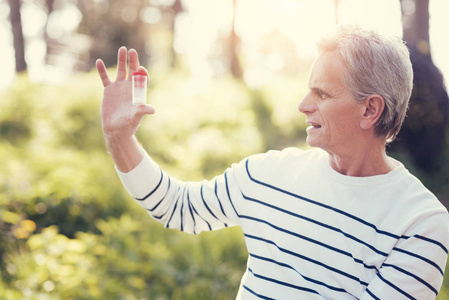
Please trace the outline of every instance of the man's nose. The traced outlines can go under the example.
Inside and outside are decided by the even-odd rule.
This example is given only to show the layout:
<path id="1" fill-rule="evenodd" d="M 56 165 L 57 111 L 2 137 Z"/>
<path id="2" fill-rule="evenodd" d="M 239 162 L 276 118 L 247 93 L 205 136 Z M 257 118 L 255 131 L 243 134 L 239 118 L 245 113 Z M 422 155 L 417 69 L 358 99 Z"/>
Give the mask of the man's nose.
<path id="1" fill-rule="evenodd" d="M 316 111 L 316 107 L 311 98 L 310 91 L 302 100 L 299 104 L 298 106 L 298 110 L 302 113 L 306 114 L 315 112 Z"/>

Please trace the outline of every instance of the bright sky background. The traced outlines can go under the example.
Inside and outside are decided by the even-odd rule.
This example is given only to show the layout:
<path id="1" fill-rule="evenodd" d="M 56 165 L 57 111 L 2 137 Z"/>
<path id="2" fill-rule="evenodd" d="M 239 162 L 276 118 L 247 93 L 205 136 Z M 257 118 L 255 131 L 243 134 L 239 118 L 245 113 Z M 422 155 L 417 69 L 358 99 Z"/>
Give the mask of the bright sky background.
<path id="1" fill-rule="evenodd" d="M 252 84 L 264 84 L 255 80 L 261 73 L 258 68 L 276 68 L 289 62 L 281 61 L 275 56 L 268 60 L 258 55 L 257 44 L 260 37 L 274 30 L 278 30 L 295 43 L 298 54 L 304 56 L 316 56 L 315 41 L 335 26 L 334 0 L 238 0 L 238 10 L 236 18 L 236 30 L 243 42 L 241 52 L 248 60 L 249 66 L 245 65 L 245 79 Z M 231 0 L 184 0 L 189 12 L 180 16 L 177 23 L 178 35 L 175 42 L 175 49 L 184 54 L 194 77 L 200 81 L 209 79 L 213 69 L 207 61 L 211 51 L 210 48 L 217 36 L 229 28 L 232 17 Z M 375 29 L 384 34 L 402 36 L 401 16 L 399 0 L 342 0 L 338 14 L 340 23 L 358 24 L 366 28 Z M 449 0 L 430 0 L 430 38 L 433 60 L 446 77 L 446 82 L 449 82 L 449 41 L 447 33 L 449 26 Z M 45 70 L 42 65 L 46 46 L 39 37 L 39 32 L 45 22 L 45 15 L 32 7 L 23 6 L 22 18 L 24 22 L 24 32 L 27 37 L 26 54 L 30 78 L 35 81 L 42 81 Z M 0 75 L 0 89 L 6 87 L 14 77 L 14 52 L 12 46 L 12 35 L 7 21 L 0 22 L 0 64 L 2 68 Z M 73 30 L 77 25 L 81 17 L 78 11 L 72 7 L 68 7 L 53 18 L 54 28 L 58 28 L 60 34 Z M 0 5 L 0 19 L 7 20 L 9 11 L 7 5 Z"/>

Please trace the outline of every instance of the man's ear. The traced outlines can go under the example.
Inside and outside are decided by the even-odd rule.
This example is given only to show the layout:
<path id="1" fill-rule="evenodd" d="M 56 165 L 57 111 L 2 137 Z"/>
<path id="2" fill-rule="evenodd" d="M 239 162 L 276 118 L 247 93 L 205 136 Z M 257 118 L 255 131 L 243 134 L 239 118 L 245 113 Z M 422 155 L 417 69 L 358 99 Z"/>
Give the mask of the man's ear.
<path id="1" fill-rule="evenodd" d="M 365 130 L 369 129 L 374 126 L 382 114 L 385 107 L 385 103 L 383 97 L 376 94 L 367 96 L 362 107 L 362 115 L 360 123 L 361 128 Z"/>

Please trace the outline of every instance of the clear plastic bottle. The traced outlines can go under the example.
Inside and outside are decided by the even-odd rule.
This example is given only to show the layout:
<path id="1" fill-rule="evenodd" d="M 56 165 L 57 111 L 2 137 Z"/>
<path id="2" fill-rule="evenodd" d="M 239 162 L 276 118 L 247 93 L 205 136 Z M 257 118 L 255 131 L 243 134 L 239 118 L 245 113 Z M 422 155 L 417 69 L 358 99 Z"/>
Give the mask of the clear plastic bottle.
<path id="1" fill-rule="evenodd" d="M 132 87 L 133 85 L 132 94 L 132 103 L 136 105 L 139 105 L 146 104 L 148 82 L 149 78 L 146 72 L 141 71 L 137 71 L 132 74 Z"/>

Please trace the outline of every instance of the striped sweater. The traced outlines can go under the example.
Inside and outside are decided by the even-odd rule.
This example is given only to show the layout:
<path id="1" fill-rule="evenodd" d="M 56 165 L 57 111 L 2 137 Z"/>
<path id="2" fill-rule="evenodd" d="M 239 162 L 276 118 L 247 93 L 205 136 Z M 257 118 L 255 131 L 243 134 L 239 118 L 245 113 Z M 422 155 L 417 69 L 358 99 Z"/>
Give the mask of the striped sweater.
<path id="1" fill-rule="evenodd" d="M 144 209 L 168 228 L 175 228 L 185 232 L 197 234 L 204 230 L 212 230 L 239 225 L 243 231 L 249 255 L 247 267 L 236 299 L 435 299 L 441 286 L 448 252 L 449 234 L 449 213 L 432 194 L 401 164 L 387 174 L 369 177 L 347 177 L 330 168 L 328 153 L 318 149 L 305 151 L 290 147 L 282 151 L 273 151 L 252 156 L 229 168 L 222 175 L 201 183 L 184 182 L 171 177 L 146 155 L 140 164 L 129 173 L 118 173 L 125 187 Z"/>

